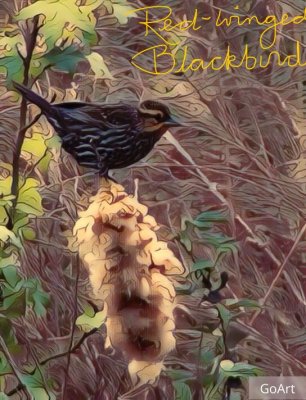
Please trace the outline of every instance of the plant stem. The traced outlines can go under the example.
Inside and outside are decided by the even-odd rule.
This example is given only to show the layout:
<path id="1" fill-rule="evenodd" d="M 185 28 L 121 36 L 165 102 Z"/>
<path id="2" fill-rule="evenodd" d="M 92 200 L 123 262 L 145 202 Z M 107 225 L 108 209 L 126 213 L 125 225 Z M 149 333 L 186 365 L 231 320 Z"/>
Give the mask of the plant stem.
<path id="1" fill-rule="evenodd" d="M 83 335 L 72 348 L 71 347 L 70 353 L 74 353 L 83 343 L 88 337 L 94 334 L 98 331 L 98 328 L 94 328 L 88 332 L 84 333 Z M 64 351 L 64 352 L 51 356 L 39 362 L 39 365 L 43 366 L 44 365 L 51 361 L 68 355 L 69 351 Z M 19 383 L 16 387 L 6 394 L 7 396 L 11 396 L 23 389 L 24 389 L 24 385 Z"/>
<path id="2" fill-rule="evenodd" d="M 74 335 L 76 327 L 76 322 L 78 315 L 78 288 L 80 273 L 80 260 L 77 254 L 76 257 L 76 274 L 75 278 L 74 299 L 74 306 L 72 324 L 71 329 L 70 340 L 68 349 L 67 354 L 67 364 L 64 378 L 64 382 L 63 386 L 62 395 L 63 400 L 66 400 L 67 383 L 69 376 L 69 371 L 71 359 L 71 354 L 72 352 Z"/>
<path id="3" fill-rule="evenodd" d="M 12 358 L 8 349 L 5 342 L 1 336 L 0 337 L 0 348 L 5 356 L 11 368 L 13 374 L 17 380 L 18 382 L 18 390 L 22 390 L 26 397 L 26 399 L 31 399 L 31 396 L 27 388 L 23 383 L 22 380 L 22 376 L 17 366 Z"/>
<path id="4" fill-rule="evenodd" d="M 11 192 L 15 197 L 13 203 L 9 220 L 7 225 L 8 229 L 13 229 L 13 221 L 16 208 L 18 194 L 19 178 L 19 164 L 21 151 L 25 136 L 26 131 L 27 107 L 27 102 L 24 97 L 21 102 L 20 111 L 19 130 L 14 150 L 12 168 L 13 166 L 12 179 L 12 183 Z M 31 61 L 37 38 L 37 35 L 40 28 L 39 23 L 39 17 L 38 15 L 34 17 L 32 22 L 33 24 L 32 30 L 29 33 L 29 27 L 27 33 L 24 37 L 26 44 L 26 57 L 21 56 L 23 61 L 24 67 L 24 73 L 23 84 L 28 87 L 29 81 L 29 74 Z"/>
<path id="5" fill-rule="evenodd" d="M 72 350 L 65 351 L 61 353 L 50 356 L 47 358 L 39 362 L 40 365 L 44 365 L 51 361 L 68 355 L 69 352 L 72 353 L 74 352 L 82 345 L 86 338 L 98 332 L 98 328 L 93 328 L 88 332 L 84 333 L 81 337 L 77 342 L 71 349 Z"/>

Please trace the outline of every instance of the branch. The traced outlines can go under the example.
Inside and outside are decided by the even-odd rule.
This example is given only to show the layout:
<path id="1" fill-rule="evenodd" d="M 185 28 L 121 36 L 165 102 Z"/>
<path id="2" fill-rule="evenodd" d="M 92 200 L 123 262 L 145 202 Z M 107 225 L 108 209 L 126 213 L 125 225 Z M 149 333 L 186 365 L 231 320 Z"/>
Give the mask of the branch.
<path id="1" fill-rule="evenodd" d="M 204 175 L 200 168 L 197 167 L 192 158 L 189 154 L 173 136 L 169 131 L 167 131 L 164 136 L 176 149 L 195 169 L 198 175 L 208 188 L 215 196 L 220 201 L 222 205 L 226 205 L 230 210 L 231 208 L 228 203 L 224 196 L 217 189 L 217 184 L 213 182 L 210 181 L 206 175 Z"/>
<path id="2" fill-rule="evenodd" d="M 19 164 L 21 151 L 26 131 L 32 124 L 26 125 L 27 111 L 27 102 L 25 98 L 23 98 L 21 103 L 20 110 L 20 120 L 19 125 L 20 129 L 18 134 L 14 151 L 12 167 L 13 167 L 11 192 L 15 197 L 13 201 L 13 207 L 12 205 L 11 215 L 7 225 L 8 229 L 12 229 L 13 225 L 13 220 L 15 212 L 17 201 L 18 190 L 19 180 Z M 31 61 L 35 46 L 36 45 L 37 35 L 40 28 L 39 23 L 39 16 L 35 16 L 33 19 L 33 27 L 31 32 L 27 35 L 25 35 L 26 49 L 26 56 L 22 58 L 24 66 L 24 73 L 23 84 L 28 87 L 29 79 L 29 74 Z"/>
<path id="3" fill-rule="evenodd" d="M 98 331 L 98 328 L 94 328 L 88 332 L 85 333 L 71 349 L 69 353 L 73 353 L 82 345 L 86 338 L 87 338 Z M 53 360 L 63 357 L 68 355 L 69 351 L 64 351 L 66 352 L 59 353 L 49 357 L 37 363 L 41 366 L 42 366 Z M 24 385 L 20 382 L 16 387 L 6 394 L 8 396 L 12 396 L 21 390 L 24 389 Z"/>
<path id="4" fill-rule="evenodd" d="M 75 279 L 74 298 L 74 304 L 73 317 L 71 331 L 70 341 L 67 353 L 67 364 L 65 376 L 64 380 L 63 393 L 63 398 L 66 398 L 67 380 L 67 379 L 69 375 L 69 370 L 71 358 L 71 354 L 73 346 L 73 341 L 76 324 L 76 322 L 78 315 L 77 309 L 78 293 L 78 287 L 80 272 L 80 260 L 77 254 L 76 257 L 76 275 Z"/>
<path id="5" fill-rule="evenodd" d="M 40 365 L 44 365 L 47 363 L 51 361 L 68 355 L 69 352 L 72 353 L 74 353 L 83 343 L 86 339 L 87 338 L 92 335 L 98 331 L 98 328 L 94 328 L 88 332 L 84 333 L 77 343 L 72 347 L 70 351 L 66 351 L 64 352 L 53 355 L 39 362 Z"/>
<path id="6" fill-rule="evenodd" d="M 12 358 L 8 349 L 5 342 L 1 336 L 0 337 L 0 346 L 2 350 L 2 351 L 6 358 L 12 370 L 12 371 L 18 382 L 18 391 L 21 390 L 24 392 L 27 399 L 31 399 L 31 396 L 27 389 L 27 388 L 23 383 L 17 366 Z M 10 395 L 9 392 L 8 395 Z"/>
<path id="7" fill-rule="evenodd" d="M 291 256 L 295 250 L 301 240 L 303 236 L 306 231 L 306 224 L 304 224 L 304 225 L 298 234 L 291 249 L 282 263 L 278 271 L 269 288 L 267 292 L 262 300 L 261 305 L 264 306 L 267 300 L 284 270 Z M 252 326 L 254 322 L 262 310 L 258 310 L 251 319 L 250 324 Z"/>

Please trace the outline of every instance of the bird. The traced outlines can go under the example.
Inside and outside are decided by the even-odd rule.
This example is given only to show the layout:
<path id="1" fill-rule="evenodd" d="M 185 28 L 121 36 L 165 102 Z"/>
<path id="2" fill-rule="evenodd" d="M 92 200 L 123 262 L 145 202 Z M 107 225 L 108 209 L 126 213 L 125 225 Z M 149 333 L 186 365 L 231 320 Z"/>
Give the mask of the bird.
<path id="1" fill-rule="evenodd" d="M 101 177 L 109 178 L 109 170 L 128 167 L 142 159 L 150 152 L 169 127 L 179 126 L 178 122 L 171 114 L 168 107 L 162 102 L 155 100 L 145 100 L 138 107 L 122 102 L 111 104 L 84 102 L 65 102 L 52 104 L 32 90 L 22 84 L 14 82 L 15 89 L 28 101 L 38 106 L 43 114 L 59 136 L 61 140 L 63 149 L 74 157 L 79 165 L 98 170 Z"/>

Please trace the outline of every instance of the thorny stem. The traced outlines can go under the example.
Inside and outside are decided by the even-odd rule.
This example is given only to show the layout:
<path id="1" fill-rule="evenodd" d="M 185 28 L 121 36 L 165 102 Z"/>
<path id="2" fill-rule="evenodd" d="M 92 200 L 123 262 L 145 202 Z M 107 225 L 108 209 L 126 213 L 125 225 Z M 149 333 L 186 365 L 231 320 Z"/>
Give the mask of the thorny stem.
<path id="1" fill-rule="evenodd" d="M 19 130 L 17 138 L 13 156 L 13 161 L 12 165 L 13 169 L 12 176 L 12 183 L 11 192 L 15 197 L 13 203 L 9 220 L 7 224 L 8 229 L 13 229 L 13 221 L 16 208 L 18 192 L 19 178 L 19 167 L 20 157 L 21 151 L 25 136 L 26 130 L 35 123 L 33 122 L 26 127 L 27 111 L 27 102 L 25 98 L 22 98 L 20 109 L 20 117 L 19 124 L 20 130 Z M 33 27 L 30 33 L 28 27 L 28 35 L 25 35 L 26 47 L 26 56 L 24 57 L 21 55 L 23 61 L 24 69 L 24 74 L 23 83 L 26 87 L 29 83 L 29 74 L 31 61 L 37 38 L 37 35 L 40 28 L 39 23 L 39 17 L 38 15 L 33 18 Z"/>

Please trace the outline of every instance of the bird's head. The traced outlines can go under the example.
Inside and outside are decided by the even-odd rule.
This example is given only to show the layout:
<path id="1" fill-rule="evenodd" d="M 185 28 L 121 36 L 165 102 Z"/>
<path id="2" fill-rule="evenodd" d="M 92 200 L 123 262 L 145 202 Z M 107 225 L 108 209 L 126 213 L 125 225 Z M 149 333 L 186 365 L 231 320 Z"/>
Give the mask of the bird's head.
<path id="1" fill-rule="evenodd" d="M 146 121 L 148 125 L 155 126 L 162 126 L 166 127 L 175 126 L 179 126 L 179 124 L 173 117 L 170 112 L 169 108 L 164 104 L 158 101 L 148 100 L 141 103 L 139 107 L 139 112 Z"/>

